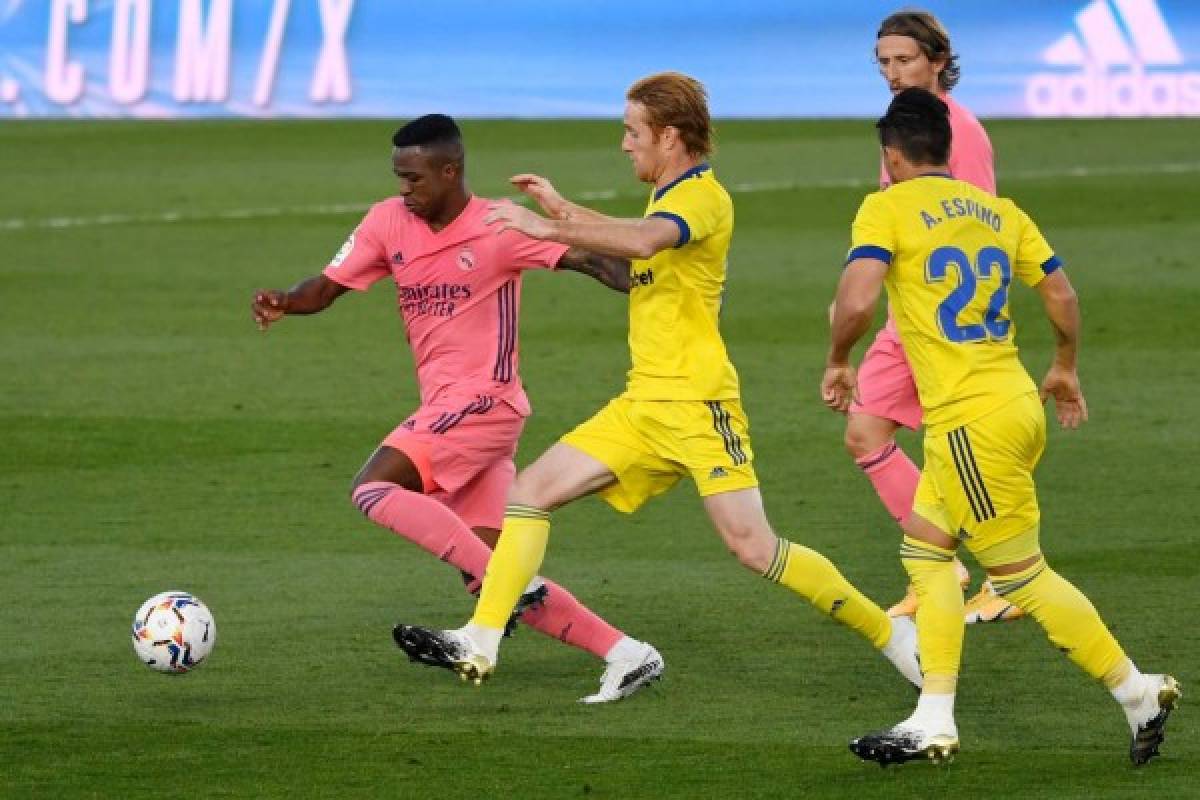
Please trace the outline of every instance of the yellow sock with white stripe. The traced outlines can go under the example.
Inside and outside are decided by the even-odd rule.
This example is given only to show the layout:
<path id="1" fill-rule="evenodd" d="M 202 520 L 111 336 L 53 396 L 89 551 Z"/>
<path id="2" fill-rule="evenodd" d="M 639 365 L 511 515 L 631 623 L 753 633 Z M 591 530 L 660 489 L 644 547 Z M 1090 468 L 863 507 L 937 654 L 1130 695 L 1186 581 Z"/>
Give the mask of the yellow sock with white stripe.
<path id="1" fill-rule="evenodd" d="M 954 551 L 906 536 L 901 547 L 901 561 L 909 576 L 918 600 L 916 623 L 918 631 L 918 644 L 924 681 L 924 691 L 933 694 L 951 694 L 955 692 L 959 672 L 964 631 L 963 596 L 954 562 Z"/>
<path id="2" fill-rule="evenodd" d="M 891 624 L 885 612 L 848 582 L 827 558 L 813 550 L 779 538 L 772 563 L 764 574 L 767 579 L 785 586 L 804 597 L 813 605 L 840 623 L 859 633 L 881 650 L 887 643 L 891 635 Z"/>
<path id="3" fill-rule="evenodd" d="M 549 513 L 537 508 L 513 504 L 506 508 L 501 535 L 487 566 L 480 597 L 470 624 L 503 631 L 522 593 L 540 568 L 545 554 L 550 528 Z"/>
<path id="4" fill-rule="evenodd" d="M 1019 573 L 990 577 L 993 588 L 1000 595 L 1030 614 L 1045 630 L 1051 642 L 1087 673 L 1111 690 L 1115 689 L 1131 674 L 1132 664 L 1087 597 L 1072 584 L 1048 567 L 1042 558 L 1037 563 Z"/>

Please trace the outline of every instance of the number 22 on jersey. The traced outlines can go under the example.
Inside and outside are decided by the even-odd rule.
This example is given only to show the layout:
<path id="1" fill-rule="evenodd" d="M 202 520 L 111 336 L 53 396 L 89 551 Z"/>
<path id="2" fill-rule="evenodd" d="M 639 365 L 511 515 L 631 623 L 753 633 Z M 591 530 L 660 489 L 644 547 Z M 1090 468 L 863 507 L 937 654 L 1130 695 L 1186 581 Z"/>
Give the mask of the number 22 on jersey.
<path id="1" fill-rule="evenodd" d="M 1008 291 L 1012 277 L 1011 263 L 1006 252 L 996 246 L 988 246 L 979 250 L 972 259 L 959 247 L 943 246 L 930 253 L 926 263 L 926 281 L 930 284 L 948 282 L 952 266 L 958 277 L 958 284 L 939 305 L 936 311 L 937 324 L 945 338 L 954 343 L 969 343 L 987 340 L 1002 341 L 1008 338 L 1011 325 L 1006 313 Z M 964 318 L 964 311 L 968 310 L 981 287 L 980 281 L 988 281 L 997 270 L 999 274 L 999 285 L 993 292 L 981 317 Z"/>

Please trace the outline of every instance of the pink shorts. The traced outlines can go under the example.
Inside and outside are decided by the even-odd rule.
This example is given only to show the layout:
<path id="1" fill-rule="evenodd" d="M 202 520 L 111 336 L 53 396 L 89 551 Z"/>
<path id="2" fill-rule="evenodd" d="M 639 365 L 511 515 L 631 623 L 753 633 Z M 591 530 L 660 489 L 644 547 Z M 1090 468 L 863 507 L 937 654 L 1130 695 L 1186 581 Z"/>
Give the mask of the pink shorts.
<path id="1" fill-rule="evenodd" d="M 420 408 L 385 438 L 383 445 L 405 452 L 418 467 L 425 485 L 426 494 L 450 508 L 469 526 L 499 529 L 502 525 L 508 490 L 516 473 L 514 457 L 525 419 L 505 401 L 486 395 L 473 394 L 442 397 Z"/>
<path id="2" fill-rule="evenodd" d="M 857 375 L 857 397 L 848 410 L 852 414 L 863 414 L 887 419 L 912 430 L 919 428 L 922 421 L 922 411 L 913 375 L 897 332 L 889 324 L 880 331 L 864 356 Z"/>

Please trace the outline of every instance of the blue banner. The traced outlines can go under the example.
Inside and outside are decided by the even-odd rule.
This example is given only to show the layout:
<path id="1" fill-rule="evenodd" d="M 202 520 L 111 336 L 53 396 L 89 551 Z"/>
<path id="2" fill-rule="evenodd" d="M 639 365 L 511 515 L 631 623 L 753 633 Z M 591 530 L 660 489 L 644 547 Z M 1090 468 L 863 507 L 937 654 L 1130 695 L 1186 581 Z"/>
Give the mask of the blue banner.
<path id="1" fill-rule="evenodd" d="M 682 70 L 706 82 L 717 117 L 875 116 L 889 96 L 871 58 L 879 20 L 905 3 L 871 1 L 835 4 L 797 0 L 693 0 L 683 5 L 610 0 L 445 0 L 439 4 L 406 0 L 0 0 L 0 117 L 411 116 L 435 110 L 474 117 L 619 117 L 625 88 L 637 77 L 665 69 Z M 964 73 L 955 96 L 981 116 L 1200 116 L 1200 4 L 1186 0 L 1015 0 L 988 4 L 940 1 L 926 4 L 948 27 Z"/>

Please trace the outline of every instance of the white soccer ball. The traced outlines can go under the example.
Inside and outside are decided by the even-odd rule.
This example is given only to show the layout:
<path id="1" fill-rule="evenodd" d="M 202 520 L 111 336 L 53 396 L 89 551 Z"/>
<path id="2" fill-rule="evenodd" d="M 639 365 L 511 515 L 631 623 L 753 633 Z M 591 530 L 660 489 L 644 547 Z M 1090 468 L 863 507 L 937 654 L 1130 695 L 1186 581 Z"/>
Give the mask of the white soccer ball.
<path id="1" fill-rule="evenodd" d="M 152 596 L 136 612 L 132 627 L 132 643 L 138 658 L 153 670 L 168 673 L 185 673 L 201 665 L 212 651 L 216 638 L 216 626 L 211 612 L 200 599 L 184 591 L 169 591 Z"/>

